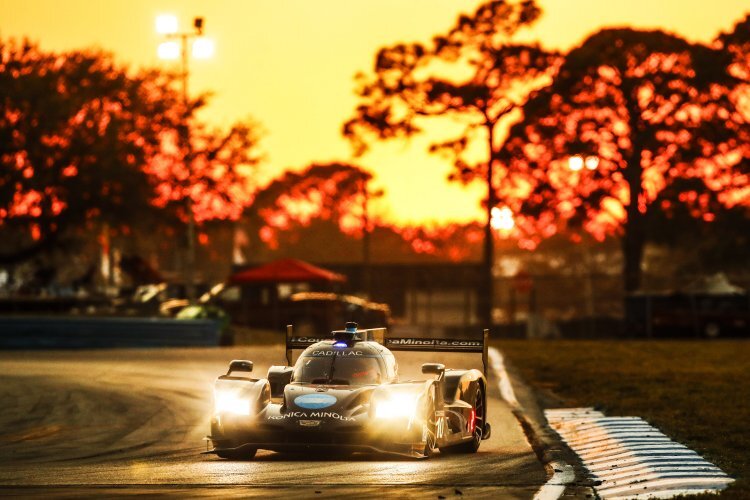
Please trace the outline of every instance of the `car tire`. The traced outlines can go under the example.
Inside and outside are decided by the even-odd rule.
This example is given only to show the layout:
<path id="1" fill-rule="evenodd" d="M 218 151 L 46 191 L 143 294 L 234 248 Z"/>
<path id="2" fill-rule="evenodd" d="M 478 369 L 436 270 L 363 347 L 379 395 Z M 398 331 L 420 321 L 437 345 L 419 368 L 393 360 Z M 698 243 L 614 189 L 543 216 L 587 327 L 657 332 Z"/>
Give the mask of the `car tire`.
<path id="1" fill-rule="evenodd" d="M 475 413 L 474 427 L 471 441 L 466 442 L 453 447 L 453 450 L 460 453 L 476 453 L 480 446 L 483 436 L 486 420 L 486 400 L 483 387 L 478 383 L 471 403 Z"/>
<path id="2" fill-rule="evenodd" d="M 253 459 L 257 452 L 257 448 L 241 448 L 237 449 L 217 450 L 216 453 L 217 456 L 224 459 L 237 460 L 248 460 Z"/>

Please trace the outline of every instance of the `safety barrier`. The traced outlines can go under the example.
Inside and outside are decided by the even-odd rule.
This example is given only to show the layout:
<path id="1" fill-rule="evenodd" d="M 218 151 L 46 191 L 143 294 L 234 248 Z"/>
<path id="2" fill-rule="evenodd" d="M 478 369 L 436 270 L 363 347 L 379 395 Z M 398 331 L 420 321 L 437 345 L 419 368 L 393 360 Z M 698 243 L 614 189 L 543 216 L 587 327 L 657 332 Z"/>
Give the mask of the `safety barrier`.
<path id="1" fill-rule="evenodd" d="M 33 317 L 8 316 L 0 318 L 0 349 L 56 349 L 81 348 L 159 347 L 200 346 L 219 346 L 221 332 L 221 323 L 209 319 L 189 320 L 180 320 L 168 318 L 57 316 Z"/>

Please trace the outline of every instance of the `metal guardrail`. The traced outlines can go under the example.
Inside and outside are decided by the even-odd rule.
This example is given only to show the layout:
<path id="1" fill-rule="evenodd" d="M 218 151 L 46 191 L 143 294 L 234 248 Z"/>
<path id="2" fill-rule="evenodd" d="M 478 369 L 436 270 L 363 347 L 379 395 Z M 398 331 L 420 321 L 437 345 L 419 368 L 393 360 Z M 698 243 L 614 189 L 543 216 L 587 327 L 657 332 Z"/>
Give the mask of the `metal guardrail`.
<path id="1" fill-rule="evenodd" d="M 42 317 L 23 316 L 0 316 L 0 349 L 47 349 L 92 348 L 155 347 L 206 346 L 219 346 L 221 328 L 220 323 L 209 319 L 191 320 L 181 320 L 165 318 L 46 316 Z"/>

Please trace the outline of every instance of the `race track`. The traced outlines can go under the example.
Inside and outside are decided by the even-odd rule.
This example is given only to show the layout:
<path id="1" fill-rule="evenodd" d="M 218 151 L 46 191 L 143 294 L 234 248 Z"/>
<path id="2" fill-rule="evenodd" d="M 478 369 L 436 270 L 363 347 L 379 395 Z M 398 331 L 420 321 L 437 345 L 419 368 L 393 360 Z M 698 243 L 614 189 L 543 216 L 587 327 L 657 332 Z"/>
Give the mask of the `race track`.
<path id="1" fill-rule="evenodd" d="M 288 498 L 342 498 L 383 496 L 425 498 L 531 498 L 547 477 L 508 407 L 492 392 L 489 407 L 493 433 L 475 455 L 436 455 L 425 461 L 358 454 L 349 459 L 287 455 L 261 451 L 252 462 L 223 461 L 212 455 L 203 455 L 211 407 L 211 389 L 214 378 L 225 370 L 229 359 L 240 358 L 254 360 L 256 376 L 265 376 L 269 364 L 283 364 L 282 348 L 235 348 L 20 352 L 0 351 L 0 495 L 78 497 L 85 495 L 127 496 L 140 494 L 185 496 L 260 497 L 283 495 Z M 421 362 L 440 361 L 455 367 L 477 366 L 477 355 L 397 354 L 402 378 L 422 378 L 418 371 Z"/>

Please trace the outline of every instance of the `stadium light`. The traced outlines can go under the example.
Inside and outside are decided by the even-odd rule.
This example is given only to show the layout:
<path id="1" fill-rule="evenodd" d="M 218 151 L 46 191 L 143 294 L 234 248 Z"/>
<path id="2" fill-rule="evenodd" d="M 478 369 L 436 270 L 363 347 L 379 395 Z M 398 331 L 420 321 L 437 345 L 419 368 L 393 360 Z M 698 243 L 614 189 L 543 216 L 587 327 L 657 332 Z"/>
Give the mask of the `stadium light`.
<path id="1" fill-rule="evenodd" d="M 574 155 L 568 158 L 568 166 L 571 171 L 580 171 L 584 166 L 584 160 L 582 156 L 578 155 Z"/>
<path id="2" fill-rule="evenodd" d="M 163 14 L 156 17 L 156 31 L 167 39 L 158 46 L 157 51 L 159 58 L 169 60 L 181 59 L 182 70 L 180 75 L 182 82 L 182 89 L 184 109 L 182 119 L 183 131 L 181 138 L 185 153 L 183 161 L 189 170 L 192 162 L 192 155 L 189 124 L 188 119 L 190 106 L 188 93 L 189 61 L 188 43 L 193 39 L 192 50 L 192 56 L 199 59 L 210 58 L 214 52 L 214 46 L 212 41 L 202 36 L 205 23 L 202 17 L 194 18 L 192 30 L 180 33 L 176 16 L 168 14 Z M 189 194 L 185 200 L 187 213 L 187 252 L 185 268 L 185 278 L 186 294 L 190 304 L 195 301 L 195 216 L 192 199 Z"/>
<path id="3" fill-rule="evenodd" d="M 178 30 L 178 21 L 176 16 L 169 14 L 164 14 L 156 17 L 156 30 L 158 34 L 165 35 L 169 35 L 176 34 Z"/>

